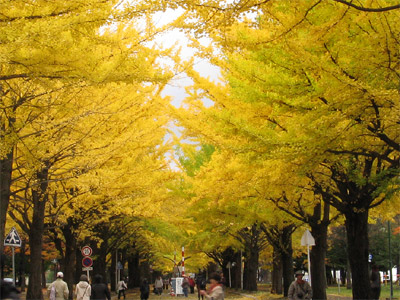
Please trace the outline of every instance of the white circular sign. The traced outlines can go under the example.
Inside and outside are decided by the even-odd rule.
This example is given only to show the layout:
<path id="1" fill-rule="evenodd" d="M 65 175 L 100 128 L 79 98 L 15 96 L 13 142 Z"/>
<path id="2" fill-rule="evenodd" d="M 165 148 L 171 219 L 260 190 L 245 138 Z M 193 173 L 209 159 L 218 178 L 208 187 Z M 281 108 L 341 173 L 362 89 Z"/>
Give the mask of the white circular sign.
<path id="1" fill-rule="evenodd" d="M 92 249 L 88 246 L 84 246 L 81 250 L 82 255 L 85 256 L 91 256 L 92 254 Z"/>

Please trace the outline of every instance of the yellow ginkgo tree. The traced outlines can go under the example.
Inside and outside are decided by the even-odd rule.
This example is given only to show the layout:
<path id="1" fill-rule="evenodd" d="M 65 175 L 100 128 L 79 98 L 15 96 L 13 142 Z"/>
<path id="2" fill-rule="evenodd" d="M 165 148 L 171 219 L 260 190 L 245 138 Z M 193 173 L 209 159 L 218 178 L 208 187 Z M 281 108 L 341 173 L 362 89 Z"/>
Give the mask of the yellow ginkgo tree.
<path id="1" fill-rule="evenodd" d="M 144 126 L 136 121 L 143 116 L 153 121 L 148 127 L 157 122 L 166 123 L 157 116 L 148 116 L 153 110 L 148 110 L 146 106 L 130 106 L 117 98 L 130 94 L 142 104 L 150 103 L 154 108 L 161 104 L 157 100 L 160 88 L 170 76 L 168 71 L 160 67 L 158 59 L 167 53 L 150 48 L 148 44 L 158 31 L 154 26 L 143 31 L 143 25 L 151 12 L 163 6 L 162 2 L 150 6 L 144 2 L 122 4 L 117 1 L 67 1 L 54 3 L 46 1 L 7 1 L 0 4 L 2 26 L 0 31 L 1 99 L 1 197 L 1 219 L 0 234 L 4 235 L 5 218 L 11 193 L 17 202 L 31 199 L 31 203 L 26 205 L 30 234 L 32 269 L 27 299 L 41 299 L 41 240 L 45 207 L 50 194 L 56 192 L 55 183 L 72 178 L 97 166 L 98 158 L 114 143 L 111 139 L 117 137 L 135 124 L 139 127 Z M 128 122 L 114 129 L 111 123 L 119 118 Z M 135 143 L 144 149 L 150 151 L 143 140 Z M 144 131 L 138 130 L 138 135 L 130 138 L 141 139 Z M 124 90 L 125 95 L 118 95 L 118 89 Z"/>
<path id="2" fill-rule="evenodd" d="M 367 223 L 369 211 L 385 201 L 390 202 L 397 190 L 399 152 L 398 119 L 399 110 L 398 93 L 398 65 L 395 54 L 398 50 L 398 28 L 395 24 L 399 16 L 399 9 L 394 9 L 373 13 L 334 1 L 310 3 L 304 0 L 296 5 L 287 1 L 268 1 L 257 6 L 260 16 L 209 32 L 215 46 L 219 46 L 220 52 L 211 52 L 209 48 L 201 47 L 202 56 L 207 57 L 222 70 L 224 82 L 219 84 L 212 83 L 192 71 L 188 71 L 196 83 L 193 89 L 188 89 L 187 110 L 182 109 L 179 114 L 189 136 L 199 136 L 199 141 L 211 143 L 245 157 L 253 163 L 261 163 L 266 160 L 278 159 L 299 164 L 298 173 L 309 178 L 323 200 L 343 214 L 347 231 L 349 255 L 353 278 L 353 297 L 359 299 L 369 298 Z M 213 101 L 214 107 L 205 108 L 201 100 L 205 97 Z M 391 7 L 393 3 L 388 1 L 382 6 Z"/>

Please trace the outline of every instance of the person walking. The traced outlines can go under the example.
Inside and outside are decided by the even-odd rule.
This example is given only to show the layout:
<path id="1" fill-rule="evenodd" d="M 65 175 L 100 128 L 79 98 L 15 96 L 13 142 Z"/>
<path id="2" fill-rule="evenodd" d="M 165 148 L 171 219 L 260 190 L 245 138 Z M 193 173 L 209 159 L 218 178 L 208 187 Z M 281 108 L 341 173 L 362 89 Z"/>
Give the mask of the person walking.
<path id="1" fill-rule="evenodd" d="M 147 300 L 149 298 L 150 288 L 149 284 L 146 278 L 142 281 L 140 288 L 140 299 L 143 300 Z"/>
<path id="2" fill-rule="evenodd" d="M 188 297 L 189 289 L 190 286 L 188 278 L 185 274 L 183 280 L 183 281 L 181 285 L 185 297 Z"/>
<path id="3" fill-rule="evenodd" d="M 206 281 L 204 277 L 199 275 L 199 276 L 196 277 L 196 284 L 198 295 L 198 300 L 200 300 L 200 297 L 202 300 L 204 299 L 204 295 L 201 295 L 200 291 L 202 290 L 206 290 Z"/>
<path id="4" fill-rule="evenodd" d="M 57 278 L 48 288 L 47 293 L 49 297 L 50 300 L 67 300 L 69 296 L 69 291 L 67 283 L 63 280 L 63 272 L 58 272 L 57 274 Z"/>
<path id="5" fill-rule="evenodd" d="M 125 282 L 123 276 L 120 281 L 119 281 L 117 285 L 118 295 L 118 300 L 120 299 L 121 295 L 122 295 L 124 300 L 125 300 L 126 296 L 125 291 L 127 288 L 127 286 Z"/>
<path id="6" fill-rule="evenodd" d="M 90 300 L 91 292 L 91 287 L 89 283 L 88 284 L 88 279 L 86 275 L 82 275 L 81 274 L 79 283 L 76 286 L 75 291 L 76 299 L 79 300 Z"/>
<path id="7" fill-rule="evenodd" d="M 163 279 L 164 289 L 167 290 L 169 289 L 169 280 L 167 277 Z"/>
<path id="8" fill-rule="evenodd" d="M 209 279 L 210 281 L 210 287 L 208 291 L 202 290 L 199 293 L 208 299 L 215 300 L 223 300 L 224 298 L 224 292 L 221 284 L 220 283 L 221 278 L 219 274 L 215 273 L 211 274 Z"/>
<path id="9" fill-rule="evenodd" d="M 372 268 L 371 277 L 370 275 L 371 287 L 372 299 L 377 300 L 379 299 L 381 290 L 381 280 L 378 266 L 377 265 L 373 265 Z"/>
<path id="10" fill-rule="evenodd" d="M 288 294 L 288 299 L 291 300 L 308 300 L 312 299 L 312 290 L 310 284 L 302 279 L 304 275 L 302 271 L 296 271 L 295 274 L 296 279 L 291 284 L 289 287 Z"/>
<path id="11" fill-rule="evenodd" d="M 192 294 L 194 294 L 195 281 L 194 280 L 192 277 L 189 277 L 188 280 L 189 280 L 190 292 Z"/>
<path id="12" fill-rule="evenodd" d="M 107 285 L 106 284 L 102 282 L 103 278 L 100 274 L 96 274 L 94 277 L 94 283 L 92 284 L 91 291 L 91 298 L 89 299 L 96 300 L 103 300 L 108 299 L 106 300 L 111 300 L 111 295 Z"/>
<path id="13" fill-rule="evenodd" d="M 163 285 L 163 281 L 161 276 L 158 276 L 155 281 L 154 288 L 155 286 L 155 291 L 157 295 L 161 295 L 162 293 Z"/>

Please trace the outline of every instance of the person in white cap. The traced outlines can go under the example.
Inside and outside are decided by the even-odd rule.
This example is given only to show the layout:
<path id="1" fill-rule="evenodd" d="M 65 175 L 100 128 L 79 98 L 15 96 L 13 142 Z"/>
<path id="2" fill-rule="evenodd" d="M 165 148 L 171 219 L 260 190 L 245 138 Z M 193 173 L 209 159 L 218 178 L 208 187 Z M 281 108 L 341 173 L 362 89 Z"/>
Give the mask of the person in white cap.
<path id="1" fill-rule="evenodd" d="M 66 282 L 63 281 L 63 276 L 64 276 L 62 272 L 58 272 L 57 274 L 57 278 L 48 288 L 47 293 L 49 297 L 50 300 L 67 300 L 69 295 L 69 290 Z"/>

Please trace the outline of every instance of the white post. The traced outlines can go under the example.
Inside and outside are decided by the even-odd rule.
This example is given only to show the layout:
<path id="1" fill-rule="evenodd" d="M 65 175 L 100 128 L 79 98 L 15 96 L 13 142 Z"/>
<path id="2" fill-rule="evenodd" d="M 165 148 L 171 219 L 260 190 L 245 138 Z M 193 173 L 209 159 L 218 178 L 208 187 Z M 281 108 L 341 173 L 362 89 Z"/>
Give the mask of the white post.
<path id="1" fill-rule="evenodd" d="M 312 284 L 311 279 L 311 275 L 310 260 L 310 249 L 309 244 L 307 244 L 307 248 L 308 260 L 308 274 L 310 287 Z"/>
<path id="2" fill-rule="evenodd" d="M 10 247 L 12 248 L 12 261 L 13 277 L 13 281 L 14 287 L 16 282 L 15 277 L 15 253 L 14 246 Z"/>
<path id="3" fill-rule="evenodd" d="M 301 245 L 303 246 L 307 246 L 308 265 L 308 271 L 309 283 L 311 287 L 311 278 L 310 259 L 310 246 L 314 246 L 315 244 L 315 240 L 308 229 L 306 229 L 301 239 Z"/>

